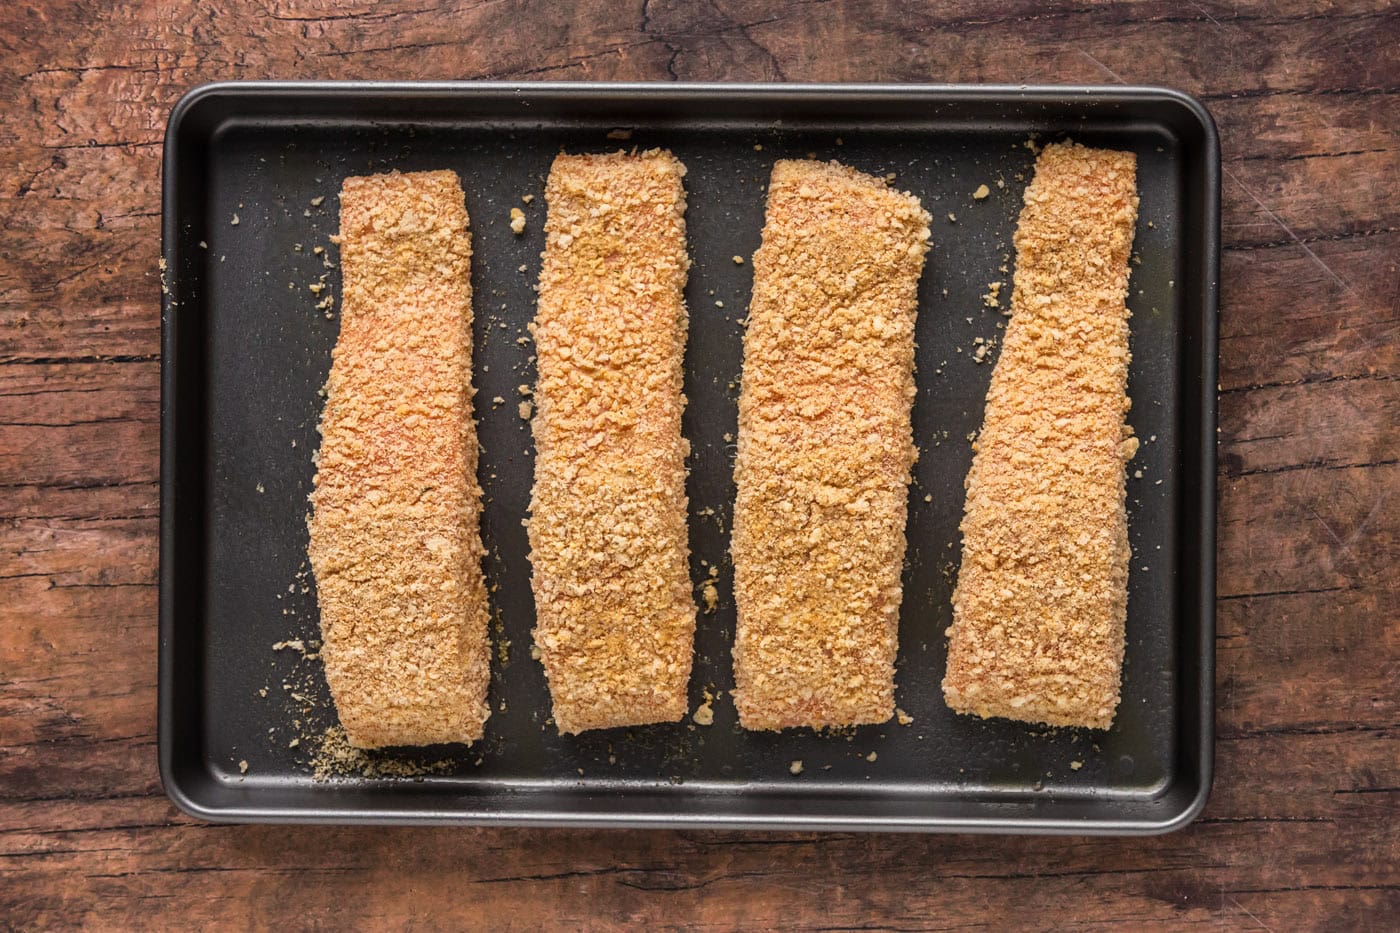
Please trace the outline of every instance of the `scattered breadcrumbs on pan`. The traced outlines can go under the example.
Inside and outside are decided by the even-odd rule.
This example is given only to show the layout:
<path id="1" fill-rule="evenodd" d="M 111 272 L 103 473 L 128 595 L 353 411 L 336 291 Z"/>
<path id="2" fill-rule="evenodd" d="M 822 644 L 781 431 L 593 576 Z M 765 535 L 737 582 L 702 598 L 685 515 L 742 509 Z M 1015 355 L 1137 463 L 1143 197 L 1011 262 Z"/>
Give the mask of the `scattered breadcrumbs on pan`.
<path id="1" fill-rule="evenodd" d="M 683 293 L 690 262 L 686 253 L 684 166 L 667 151 L 653 150 L 639 154 L 559 155 L 547 181 L 546 245 L 534 331 L 539 365 L 532 424 L 537 452 L 529 531 L 537 621 L 535 635 L 551 692 L 555 722 L 561 733 L 683 719 L 686 714 L 696 615 L 690 582 L 685 479 L 688 445 L 682 435 L 683 361 L 688 320 Z"/>
<path id="2" fill-rule="evenodd" d="M 346 178 L 341 193 L 340 235 L 343 275 L 341 330 L 332 357 L 309 526 L 309 556 L 316 575 L 326 677 L 349 742 L 359 748 L 475 741 L 483 736 L 489 679 L 488 612 L 483 578 L 476 431 L 472 416 L 470 238 L 462 188 L 454 172 L 442 171 Z"/>
<path id="3" fill-rule="evenodd" d="M 319 734 L 309 737 L 310 758 L 313 780 L 321 782 L 343 779 L 410 779 L 449 771 L 456 763 L 451 759 L 426 760 L 415 758 L 404 759 L 395 753 L 376 752 L 352 745 L 341 726 L 331 726 Z"/>
<path id="4" fill-rule="evenodd" d="M 1058 143 L 1040 151 L 1015 235 L 1016 261 L 1009 321 L 994 371 L 967 485 L 962 560 L 955 592 L 944 694 L 949 707 L 959 712 L 1049 724 L 1109 728 L 1119 701 L 1129 558 L 1125 505 L 1125 464 L 1138 445 L 1125 419 L 1130 406 L 1125 387 L 1130 359 L 1126 293 L 1137 204 L 1134 154 Z"/>
<path id="5" fill-rule="evenodd" d="M 763 730 L 886 722 L 894 713 L 894 676 L 909 477 L 915 456 L 910 417 L 914 394 L 914 332 L 918 285 L 929 244 L 929 216 L 915 197 L 838 163 L 784 160 L 773 167 L 761 247 L 753 257 L 754 287 L 745 337 L 736 468 L 737 494 L 732 541 L 738 621 L 735 646 L 736 704 L 744 728 Z"/>

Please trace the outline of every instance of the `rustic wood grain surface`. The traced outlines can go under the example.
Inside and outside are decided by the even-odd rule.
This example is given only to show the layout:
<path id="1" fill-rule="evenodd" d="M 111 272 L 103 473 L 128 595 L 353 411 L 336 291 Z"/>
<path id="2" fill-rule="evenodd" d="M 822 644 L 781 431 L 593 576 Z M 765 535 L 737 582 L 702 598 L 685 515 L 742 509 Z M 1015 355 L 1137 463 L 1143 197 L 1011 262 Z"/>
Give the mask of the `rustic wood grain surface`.
<path id="1" fill-rule="evenodd" d="M 1239 929 L 1395 928 L 1400 918 L 1400 396 L 1400 10 L 1385 0 L 1130 2 L 959 0 L 930 5 L 859 0 L 517 3 L 506 0 L 132 0 L 60 0 L 0 5 L 0 596 L 0 925 L 113 927 L 580 926 L 879 928 L 1215 924 Z M 1216 115 L 1224 144 L 1217 777 L 1210 807 L 1189 830 L 1145 840 L 718 833 L 214 827 L 183 818 L 160 792 L 155 751 L 160 139 L 169 107 L 192 85 L 225 78 L 422 78 L 1170 83 L 1202 98 Z"/>

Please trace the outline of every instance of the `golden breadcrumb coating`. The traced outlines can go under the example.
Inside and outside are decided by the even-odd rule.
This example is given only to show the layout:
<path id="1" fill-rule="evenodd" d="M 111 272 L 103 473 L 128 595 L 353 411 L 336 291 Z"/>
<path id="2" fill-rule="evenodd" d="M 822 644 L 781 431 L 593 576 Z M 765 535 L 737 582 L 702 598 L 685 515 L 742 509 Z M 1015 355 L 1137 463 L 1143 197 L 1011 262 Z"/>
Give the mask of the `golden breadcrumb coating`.
<path id="1" fill-rule="evenodd" d="M 778 161 L 772 172 L 762 244 L 753 258 L 754 284 L 746 334 L 736 470 L 737 491 L 732 546 L 738 619 L 735 648 L 736 704 L 744 728 L 769 730 L 885 722 L 894 714 L 894 677 L 909 474 L 916 455 L 911 426 L 917 288 L 929 243 L 929 216 L 915 197 L 835 162 Z"/>
<path id="2" fill-rule="evenodd" d="M 1125 464 L 1138 446 L 1125 419 L 1130 406 L 1125 387 L 1130 359 L 1126 296 L 1137 205 L 1134 154 L 1058 143 L 1040 152 L 1015 236 L 1016 258 L 1010 319 L 988 393 L 985 415 L 967 482 L 962 560 L 956 589 L 944 692 L 947 705 L 959 712 L 1050 724 L 1109 728 L 1118 705 L 1126 610 L 1129 550 L 1125 509 Z"/>
<path id="3" fill-rule="evenodd" d="M 537 452 L 529 531 L 537 623 L 534 635 L 551 690 L 555 722 L 561 733 L 682 719 L 686 711 L 696 613 L 689 580 L 685 459 L 689 448 L 681 433 L 683 361 L 688 319 L 682 293 L 690 264 L 686 252 L 684 166 L 668 152 L 655 150 L 639 154 L 557 156 L 547 183 L 546 243 L 534 329 L 538 366 L 533 430 Z"/>
<path id="4" fill-rule="evenodd" d="M 470 237 L 462 189 L 454 172 L 439 171 L 346 178 L 341 193 L 340 238 L 343 291 L 341 326 L 329 378 L 311 516 L 309 554 L 317 582 L 326 675 L 342 723 L 352 744 L 363 747 L 475 741 L 483 736 L 489 679 L 488 606 L 481 568 L 476 430 L 472 419 Z"/>

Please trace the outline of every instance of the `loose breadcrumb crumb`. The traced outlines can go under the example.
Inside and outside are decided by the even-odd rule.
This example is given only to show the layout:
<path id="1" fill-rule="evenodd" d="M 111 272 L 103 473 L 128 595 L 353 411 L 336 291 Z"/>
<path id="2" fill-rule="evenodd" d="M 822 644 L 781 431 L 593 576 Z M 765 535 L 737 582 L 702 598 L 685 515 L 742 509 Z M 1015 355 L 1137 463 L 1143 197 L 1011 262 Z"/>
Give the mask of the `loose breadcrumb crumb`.
<path id="1" fill-rule="evenodd" d="M 695 723 L 702 726 L 709 726 L 713 724 L 714 720 L 714 714 L 711 700 L 707 699 L 705 703 L 698 707 L 693 714 L 692 718 Z"/>
<path id="2" fill-rule="evenodd" d="M 523 234 L 526 226 L 526 217 L 524 213 L 520 208 L 512 207 L 510 210 L 510 221 L 509 225 L 514 234 L 519 235 Z"/>
<path id="3" fill-rule="evenodd" d="M 981 200 L 987 198 L 990 194 L 990 188 L 985 184 L 981 184 L 973 193 L 972 197 L 976 200 Z"/>
<path id="4" fill-rule="evenodd" d="M 790 763 L 789 770 L 790 774 L 794 775 L 798 775 L 802 773 L 804 768 L 803 760 L 797 759 L 799 760 L 794 760 Z"/>

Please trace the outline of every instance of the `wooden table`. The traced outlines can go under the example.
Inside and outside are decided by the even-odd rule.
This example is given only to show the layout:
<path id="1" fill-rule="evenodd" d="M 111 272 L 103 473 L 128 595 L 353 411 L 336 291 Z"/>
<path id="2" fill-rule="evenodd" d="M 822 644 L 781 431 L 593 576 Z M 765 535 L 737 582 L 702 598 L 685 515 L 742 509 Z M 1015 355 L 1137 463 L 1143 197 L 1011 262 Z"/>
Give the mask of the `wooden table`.
<path id="1" fill-rule="evenodd" d="M 1109 4 L 953 0 L 925 7 L 889 2 L 514 2 L 138 0 L 117 4 L 57 1 L 0 6 L 0 522 L 0 925 L 201 926 L 596 925 L 951 928 L 963 926 L 1217 923 L 1239 928 L 1394 928 L 1400 921 L 1400 495 L 1400 13 L 1384 0 Z M 714 833 L 213 827 L 182 817 L 161 794 L 155 759 L 159 176 L 164 118 L 181 93 L 203 81 L 271 77 L 1165 83 L 1202 97 L 1219 121 L 1225 156 L 1220 460 L 1218 777 L 1206 814 L 1185 832 L 1144 840 Z"/>

